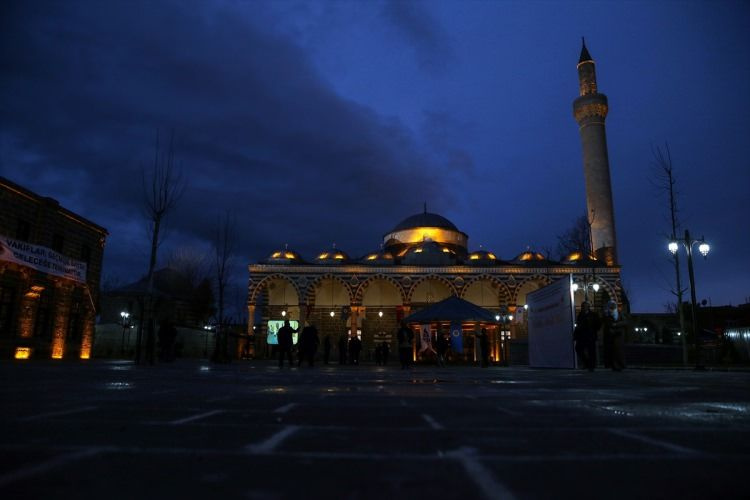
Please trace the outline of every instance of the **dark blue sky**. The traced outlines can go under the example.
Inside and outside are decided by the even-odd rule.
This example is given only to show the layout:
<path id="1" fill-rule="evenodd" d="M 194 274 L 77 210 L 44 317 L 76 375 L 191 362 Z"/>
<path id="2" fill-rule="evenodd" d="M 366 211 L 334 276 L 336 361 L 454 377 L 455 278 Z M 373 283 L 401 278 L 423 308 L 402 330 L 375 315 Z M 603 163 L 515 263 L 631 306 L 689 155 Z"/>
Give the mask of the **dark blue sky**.
<path id="1" fill-rule="evenodd" d="M 697 297 L 717 304 L 745 302 L 750 291 L 750 7 L 746 2 L 156 2 L 102 2 L 3 2 L 0 8 L 0 173 L 10 179 L 64 204 L 110 230 L 105 257 L 105 274 L 130 281 L 146 271 L 148 246 L 141 210 L 141 167 L 151 163 L 155 130 L 177 133 L 177 159 L 190 184 L 170 223 L 162 256 L 179 247 L 209 251 L 213 223 L 224 208 L 235 211 L 239 220 L 238 283 L 246 280 L 245 264 L 264 258 L 285 242 L 309 258 L 333 243 L 355 256 L 377 248 L 383 235 L 402 219 L 421 210 L 423 201 L 469 234 L 472 250 L 480 245 L 509 260 L 526 248 L 555 248 L 557 238 L 585 209 L 580 139 L 571 106 L 578 92 L 576 68 L 582 34 L 596 62 L 600 91 L 609 96 L 608 136 L 620 257 L 625 285 L 636 311 L 661 311 L 669 300 L 672 275 L 666 249 L 666 200 L 651 186 L 652 146 L 669 142 L 677 176 L 682 225 L 713 243 L 710 259 L 696 261 Z"/>

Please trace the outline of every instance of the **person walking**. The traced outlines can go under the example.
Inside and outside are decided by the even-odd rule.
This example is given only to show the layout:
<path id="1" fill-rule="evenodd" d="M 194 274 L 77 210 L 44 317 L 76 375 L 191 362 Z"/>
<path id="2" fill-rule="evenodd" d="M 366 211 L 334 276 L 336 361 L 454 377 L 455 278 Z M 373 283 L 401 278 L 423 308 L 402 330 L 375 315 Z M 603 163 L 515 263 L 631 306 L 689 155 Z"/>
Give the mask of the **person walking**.
<path id="1" fill-rule="evenodd" d="M 279 367 L 283 369 L 284 357 L 288 356 L 289 367 L 293 366 L 292 354 L 293 342 L 293 333 L 297 332 L 297 329 L 292 328 L 288 319 L 284 321 L 284 325 L 278 330 L 277 334 L 279 354 Z"/>
<path id="2" fill-rule="evenodd" d="M 412 355 L 413 331 L 407 326 L 406 321 L 402 321 L 399 329 L 397 333 L 397 338 L 399 350 L 399 356 L 402 370 L 410 367 L 411 363 Z"/>
<path id="3" fill-rule="evenodd" d="M 331 350 L 332 348 L 331 334 L 326 334 L 324 338 L 323 347 L 323 356 L 324 364 L 327 365 L 329 364 Z"/>
<path id="4" fill-rule="evenodd" d="M 616 371 L 621 371 L 625 368 L 624 355 L 624 323 L 618 310 L 616 302 L 609 300 L 605 312 L 603 332 L 605 365 Z"/>
<path id="5" fill-rule="evenodd" d="M 575 349 L 582 361 L 585 368 L 593 372 L 597 363 L 596 344 L 598 332 L 601 326 L 601 321 L 597 313 L 592 311 L 588 302 L 583 302 L 578 316 L 576 320 L 576 326 L 574 331 Z"/>
<path id="6" fill-rule="evenodd" d="M 345 365 L 347 360 L 348 342 L 348 337 L 344 332 L 339 338 L 338 344 L 339 354 L 339 365 Z"/>
<path id="7" fill-rule="evenodd" d="M 362 343 L 360 339 L 355 335 L 350 338 L 349 344 L 349 348 L 351 364 L 355 365 L 359 365 L 359 358 L 362 347 Z"/>
<path id="8" fill-rule="evenodd" d="M 303 329 L 300 335 L 299 342 L 300 355 L 299 366 L 301 365 L 303 359 L 306 359 L 309 367 L 313 367 L 315 357 L 319 343 L 319 339 L 317 330 L 313 324 L 307 324 Z"/>

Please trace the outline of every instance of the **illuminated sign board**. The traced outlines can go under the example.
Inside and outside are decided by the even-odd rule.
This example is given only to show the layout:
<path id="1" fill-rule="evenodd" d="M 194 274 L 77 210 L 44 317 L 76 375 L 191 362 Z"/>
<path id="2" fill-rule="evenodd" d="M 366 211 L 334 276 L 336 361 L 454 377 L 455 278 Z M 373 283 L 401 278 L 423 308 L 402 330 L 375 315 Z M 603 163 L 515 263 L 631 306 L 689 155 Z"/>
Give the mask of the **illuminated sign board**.
<path id="1" fill-rule="evenodd" d="M 269 320 L 267 324 L 267 343 L 273 345 L 278 345 L 278 338 L 277 334 L 279 329 L 284 325 L 285 320 Z M 292 329 L 298 329 L 299 325 L 298 321 L 294 320 L 290 320 L 289 322 Z M 297 344 L 298 338 L 298 331 L 292 334 L 293 340 L 293 344 Z"/>

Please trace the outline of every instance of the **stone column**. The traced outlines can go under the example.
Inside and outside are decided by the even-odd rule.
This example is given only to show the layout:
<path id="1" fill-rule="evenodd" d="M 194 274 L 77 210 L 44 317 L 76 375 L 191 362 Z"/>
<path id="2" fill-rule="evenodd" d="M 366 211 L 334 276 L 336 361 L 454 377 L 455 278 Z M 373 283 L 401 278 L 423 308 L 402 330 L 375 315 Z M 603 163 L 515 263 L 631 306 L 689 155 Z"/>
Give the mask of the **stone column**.
<path id="1" fill-rule="evenodd" d="M 57 280 L 55 283 L 53 332 L 52 345 L 52 352 L 51 357 L 54 359 L 63 359 L 65 348 L 65 339 L 69 320 L 72 295 L 71 291 L 71 287 L 62 280 Z"/>
<path id="2" fill-rule="evenodd" d="M 247 306 L 248 310 L 248 314 L 247 335 L 254 337 L 252 342 L 249 341 L 249 339 L 244 341 L 247 345 L 247 353 L 250 358 L 254 358 L 256 350 L 255 345 L 257 341 L 256 333 L 253 329 L 255 325 L 254 319 L 255 315 L 256 305 L 254 304 L 250 304 Z M 240 349 L 242 349 L 242 342 L 240 342 Z M 237 356 L 241 357 L 241 352 L 239 352 Z"/>

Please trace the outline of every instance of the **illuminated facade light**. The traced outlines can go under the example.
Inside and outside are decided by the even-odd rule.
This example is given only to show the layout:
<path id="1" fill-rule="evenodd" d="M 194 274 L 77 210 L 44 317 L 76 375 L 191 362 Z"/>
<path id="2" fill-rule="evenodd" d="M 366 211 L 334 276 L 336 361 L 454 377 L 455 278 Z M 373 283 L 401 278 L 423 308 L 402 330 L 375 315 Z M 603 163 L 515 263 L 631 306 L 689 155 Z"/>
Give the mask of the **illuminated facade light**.
<path id="1" fill-rule="evenodd" d="M 478 260 L 480 258 L 479 255 L 475 254 L 471 254 L 473 255 L 470 255 L 470 260 Z"/>
<path id="2" fill-rule="evenodd" d="M 579 289 L 579 285 L 577 283 L 573 283 L 571 289 L 572 287 L 573 292 L 575 292 Z"/>
<path id="3" fill-rule="evenodd" d="M 600 285 L 598 283 L 594 283 L 592 286 L 593 290 L 596 292 L 598 292 L 600 288 Z"/>
<path id="4" fill-rule="evenodd" d="M 382 310 L 378 312 L 378 315 L 381 319 L 383 316 L 383 312 Z"/>
<path id="5" fill-rule="evenodd" d="M 709 244 L 704 242 L 699 245 L 699 250 L 701 254 L 705 257 L 707 256 L 710 250 L 710 246 Z"/>
<path id="6" fill-rule="evenodd" d="M 492 260 L 496 260 L 496 256 L 492 253 L 491 252 L 487 254 L 490 259 Z"/>
<path id="7" fill-rule="evenodd" d="M 414 253 L 422 253 L 424 248 L 420 247 L 416 249 L 415 248 Z"/>
<path id="8" fill-rule="evenodd" d="M 367 260 L 375 260 L 377 258 L 377 254 L 372 254 L 367 257 Z"/>
<path id="9" fill-rule="evenodd" d="M 345 258 L 343 254 L 336 254 L 334 258 L 338 260 L 343 260 Z"/>
<path id="10" fill-rule="evenodd" d="M 282 252 L 275 252 L 272 254 L 272 258 L 280 258 L 282 254 L 280 253 Z"/>
<path id="11" fill-rule="evenodd" d="M 668 248 L 669 250 L 672 254 L 676 254 L 676 253 L 678 249 L 678 243 L 674 241 L 672 241 L 668 244 Z"/>
<path id="12" fill-rule="evenodd" d="M 282 310 L 281 313 L 282 317 L 285 317 L 287 313 L 286 310 Z"/>
<path id="13" fill-rule="evenodd" d="M 285 252 L 284 255 L 285 258 L 290 259 L 295 259 L 295 255 L 293 253 L 289 252 Z"/>
<path id="14" fill-rule="evenodd" d="M 328 258 L 329 253 L 321 253 L 318 257 L 318 259 L 324 259 Z"/>
<path id="15" fill-rule="evenodd" d="M 334 311 L 330 311 L 330 317 L 334 318 L 333 317 L 335 316 L 335 312 Z"/>
<path id="16" fill-rule="evenodd" d="M 15 351 L 14 358 L 17 359 L 26 360 L 24 359 L 29 359 L 31 355 L 31 348 L 27 347 L 17 347 Z"/>

